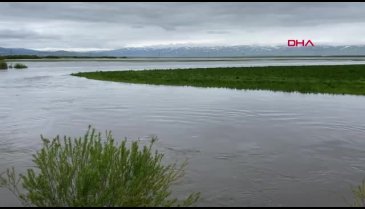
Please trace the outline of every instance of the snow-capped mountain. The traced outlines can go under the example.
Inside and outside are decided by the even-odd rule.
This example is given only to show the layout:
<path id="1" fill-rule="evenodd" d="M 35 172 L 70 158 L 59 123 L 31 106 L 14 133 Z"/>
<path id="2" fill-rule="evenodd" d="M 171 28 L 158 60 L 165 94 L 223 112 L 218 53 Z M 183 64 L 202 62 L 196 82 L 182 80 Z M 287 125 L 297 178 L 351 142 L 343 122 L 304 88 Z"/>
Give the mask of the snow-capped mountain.
<path id="1" fill-rule="evenodd" d="M 66 51 L 43 51 L 18 48 L 0 48 L 0 55 L 27 55 L 50 56 L 104 56 L 127 57 L 239 57 L 262 56 L 365 56 L 365 46 L 325 46 L 303 47 L 273 46 L 259 46 L 241 45 L 239 46 L 211 46 L 207 47 L 201 46 L 184 46 L 150 47 L 131 47 L 113 50 L 103 51 L 76 52 Z"/>

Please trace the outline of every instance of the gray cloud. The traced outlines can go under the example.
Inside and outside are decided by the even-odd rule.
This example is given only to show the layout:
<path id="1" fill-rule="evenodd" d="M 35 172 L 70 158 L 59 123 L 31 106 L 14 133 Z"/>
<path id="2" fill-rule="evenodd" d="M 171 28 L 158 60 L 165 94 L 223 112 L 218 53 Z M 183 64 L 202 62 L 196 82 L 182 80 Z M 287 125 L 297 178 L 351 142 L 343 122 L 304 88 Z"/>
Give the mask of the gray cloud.
<path id="1" fill-rule="evenodd" d="M 55 36 L 45 35 L 40 33 L 32 32 L 34 31 L 20 30 L 4 29 L 0 29 L 0 39 L 13 39 L 22 41 L 23 40 L 31 39 L 35 40 L 52 39 L 56 39 L 59 37 Z"/>
<path id="2" fill-rule="evenodd" d="M 231 32 L 227 31 L 207 31 L 208 34 L 228 34 Z"/>
<path id="3" fill-rule="evenodd" d="M 248 3 L 244 2 L 230 3 L 129 3 L 117 3 L 113 2 L 95 3 L 7 3 L 1 2 L 0 7 L 0 46 L 7 47 L 50 48 L 118 48 L 128 46 L 134 46 L 176 44 L 226 45 L 247 44 L 285 44 L 288 38 L 311 39 L 318 43 L 335 44 L 365 44 L 365 3 L 358 2 L 343 3 Z"/>

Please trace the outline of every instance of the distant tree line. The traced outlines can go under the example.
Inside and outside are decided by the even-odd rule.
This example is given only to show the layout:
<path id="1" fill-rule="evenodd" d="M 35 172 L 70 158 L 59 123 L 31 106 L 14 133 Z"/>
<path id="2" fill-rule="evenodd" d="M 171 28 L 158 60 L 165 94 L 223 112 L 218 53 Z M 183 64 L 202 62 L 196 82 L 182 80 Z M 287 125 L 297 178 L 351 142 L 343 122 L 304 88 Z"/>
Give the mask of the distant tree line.
<path id="1" fill-rule="evenodd" d="M 74 59 L 81 58 L 108 58 L 112 59 L 121 58 L 128 58 L 124 56 L 120 57 L 110 56 L 47 56 L 29 55 L 2 55 L 4 56 L 0 56 L 0 60 L 3 59 L 53 59 L 70 58 L 76 58 Z"/>

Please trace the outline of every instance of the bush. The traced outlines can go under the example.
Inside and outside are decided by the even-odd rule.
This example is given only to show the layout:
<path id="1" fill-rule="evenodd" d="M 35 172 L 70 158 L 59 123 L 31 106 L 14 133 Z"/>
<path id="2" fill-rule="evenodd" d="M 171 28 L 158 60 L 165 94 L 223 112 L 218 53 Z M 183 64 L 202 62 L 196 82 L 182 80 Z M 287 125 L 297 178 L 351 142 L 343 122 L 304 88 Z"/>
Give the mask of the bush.
<path id="1" fill-rule="evenodd" d="M 14 66 L 14 68 L 18 69 L 22 69 L 27 68 L 27 66 L 23 64 L 19 63 L 16 63 Z"/>
<path id="2" fill-rule="evenodd" d="M 7 178 L 2 177 L 0 183 L 14 193 L 22 202 L 26 206 L 73 206 L 77 207 L 84 206 L 181 206 L 190 206 L 199 199 L 199 193 L 193 193 L 183 200 L 171 198 L 170 186 L 183 175 L 183 169 L 186 163 L 178 167 L 176 163 L 166 166 L 161 163 L 164 155 L 152 150 L 152 146 L 156 140 L 154 137 L 148 146 L 141 147 L 138 141 L 133 142 L 128 147 L 126 139 L 117 144 L 109 131 L 106 135 L 106 141 L 102 143 L 101 134 L 96 134 L 94 129 L 89 128 L 84 137 L 72 140 L 66 137 L 62 140 L 58 136 L 51 141 L 41 136 L 43 143 L 43 148 L 33 156 L 33 161 L 36 165 L 37 170 L 29 169 L 26 174 L 17 176 L 14 169 L 5 172 Z M 20 181 L 27 194 L 21 194 L 17 185 Z"/>
<path id="3" fill-rule="evenodd" d="M 360 185 L 354 189 L 353 188 L 353 192 L 355 199 L 355 200 L 353 204 L 353 206 L 360 207 L 365 207 L 365 181 L 363 181 L 361 185 Z"/>
<path id="4" fill-rule="evenodd" d="M 1 60 L 0 61 L 0 70 L 3 70 L 8 69 L 7 63 L 5 61 Z"/>

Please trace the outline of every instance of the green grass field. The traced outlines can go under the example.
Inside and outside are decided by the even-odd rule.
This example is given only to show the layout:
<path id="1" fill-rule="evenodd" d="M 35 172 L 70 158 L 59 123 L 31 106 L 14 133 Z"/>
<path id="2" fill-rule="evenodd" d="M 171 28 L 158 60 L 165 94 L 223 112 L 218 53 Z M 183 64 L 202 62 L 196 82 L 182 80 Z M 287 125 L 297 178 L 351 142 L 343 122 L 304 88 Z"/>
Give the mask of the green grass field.
<path id="1" fill-rule="evenodd" d="M 92 79 L 119 82 L 145 84 L 183 86 L 208 87 L 217 87 L 237 89 L 253 89 L 292 92 L 311 93 L 346 94 L 359 95 L 365 95 L 365 65 L 338 65 L 336 66 L 283 66 L 261 67 L 240 67 L 228 68 L 230 67 L 214 68 L 180 69 L 166 70 L 121 71 L 95 72 L 76 73 L 71 75 Z"/>

